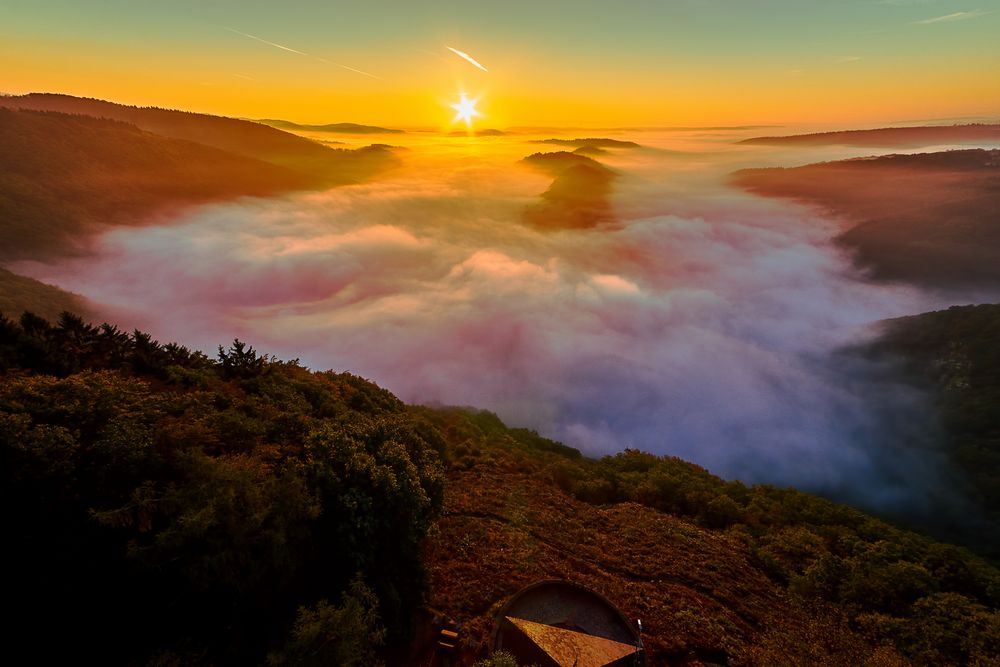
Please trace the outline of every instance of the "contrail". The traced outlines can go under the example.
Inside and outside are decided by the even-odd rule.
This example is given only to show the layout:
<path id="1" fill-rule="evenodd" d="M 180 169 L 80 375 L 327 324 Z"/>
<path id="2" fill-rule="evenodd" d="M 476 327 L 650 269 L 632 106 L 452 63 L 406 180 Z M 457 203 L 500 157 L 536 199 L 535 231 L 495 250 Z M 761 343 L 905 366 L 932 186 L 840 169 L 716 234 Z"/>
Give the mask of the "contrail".
<path id="1" fill-rule="evenodd" d="M 226 27 L 226 30 L 263 43 L 286 51 L 306 56 L 308 56 L 308 54 L 298 50 L 265 40 L 256 36 L 236 30 L 232 28 Z"/>
<path id="2" fill-rule="evenodd" d="M 489 71 L 482 65 L 465 52 L 455 49 L 449 46 L 444 47 L 460 57 L 466 60 L 476 67 L 485 72 Z"/>
<path id="3" fill-rule="evenodd" d="M 316 59 L 324 63 L 333 65 L 349 71 L 351 71 L 375 79 L 379 80 L 383 80 L 382 77 L 357 69 L 338 63 L 324 59 L 324 58 L 317 57 Z"/>
<path id="4" fill-rule="evenodd" d="M 225 27 L 226 30 L 234 33 L 260 42 L 286 51 L 313 58 L 321 62 L 332 65 L 378 80 L 382 80 L 382 78 L 370 73 L 360 70 L 316 56 L 276 43 L 255 36 L 229 27 Z"/>
<path id="5" fill-rule="evenodd" d="M 914 21 L 914 23 L 923 25 L 964 20 L 976 18 L 993 13 L 990 11 L 985 11 L 977 9 L 970 11 L 962 11 L 946 15 L 923 20 Z"/>

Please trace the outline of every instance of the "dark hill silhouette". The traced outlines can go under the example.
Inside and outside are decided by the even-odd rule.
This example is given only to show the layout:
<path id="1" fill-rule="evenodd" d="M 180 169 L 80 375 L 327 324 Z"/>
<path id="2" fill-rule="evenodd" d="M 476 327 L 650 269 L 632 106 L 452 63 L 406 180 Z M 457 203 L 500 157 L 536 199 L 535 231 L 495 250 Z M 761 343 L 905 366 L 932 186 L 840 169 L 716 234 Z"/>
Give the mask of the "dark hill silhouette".
<path id="1" fill-rule="evenodd" d="M 338 133 L 345 134 L 403 134 L 403 130 L 351 123 L 311 124 L 301 124 L 279 119 L 260 119 L 255 122 L 283 130 Z"/>
<path id="2" fill-rule="evenodd" d="M 609 148 L 637 148 L 641 146 L 638 143 L 630 141 L 619 140 L 607 138 L 584 138 L 568 139 L 551 138 L 542 140 L 535 140 L 531 143 L 550 144 L 571 147 L 588 147 Z"/>
<path id="3" fill-rule="evenodd" d="M 29 110 L 53 111 L 112 119 L 132 124 L 143 130 L 171 138 L 191 141 L 240 155 L 265 161 L 306 173 L 317 184 L 340 184 L 365 180 L 386 165 L 357 156 L 351 151 L 332 149 L 310 140 L 259 123 L 232 118 L 152 107 L 135 107 L 94 99 L 47 93 L 32 93 L 21 96 L 0 97 L 0 106 Z"/>
<path id="4" fill-rule="evenodd" d="M 612 184 L 617 174 L 592 158 L 573 152 L 560 151 L 549 153 L 534 153 L 521 161 L 553 177 L 552 185 L 541 195 L 542 202 L 531 206 L 525 211 L 524 220 L 533 226 L 547 230 L 593 227 L 602 224 L 614 222 L 615 218 L 609 200 Z"/>
<path id="5" fill-rule="evenodd" d="M 575 149 L 573 152 L 575 154 L 589 156 L 598 156 L 607 154 L 609 150 L 596 146 L 586 145 Z"/>
<path id="6" fill-rule="evenodd" d="M 956 306 L 945 310 L 890 320 L 884 323 L 881 338 L 868 349 L 870 353 L 895 361 L 902 361 L 910 382 L 932 393 L 943 429 L 943 450 L 968 482 L 970 496 L 985 512 L 992 525 L 973 539 L 983 550 L 990 549 L 994 558 L 1000 559 L 1000 408 L 1000 309 L 1000 303 L 972 306 Z"/>
<path id="7" fill-rule="evenodd" d="M 734 173 L 734 183 L 759 194 L 790 198 L 820 207 L 845 221 L 845 229 L 838 240 L 855 251 L 858 260 L 877 279 L 906 281 L 934 287 L 1000 286 L 1000 150 L 969 149 L 912 155 L 893 155 L 814 164 L 795 168 L 747 169 Z"/>
<path id="8" fill-rule="evenodd" d="M 778 145 L 839 145 L 862 146 L 918 146 L 936 144 L 990 142 L 1000 142 L 1000 124 L 967 124 L 965 125 L 905 127 L 882 128 L 878 129 L 837 131 L 796 135 L 758 137 L 742 140 L 741 144 Z"/>
<path id="9" fill-rule="evenodd" d="M 90 309 L 84 298 L 36 280 L 15 274 L 0 267 L 0 313 L 18 313 L 29 311 L 50 320 L 56 320 L 63 311 L 75 312 L 88 317 Z"/>
<path id="10" fill-rule="evenodd" d="M 23 111 L 0 108 L 0 232 L 5 240 L 0 246 L 0 260 L 38 259 L 55 254 L 72 252 L 92 231 L 107 224 L 140 224 L 152 216 L 191 204 L 224 200 L 247 195 L 262 196 L 317 185 L 313 178 L 296 171 L 188 141 L 173 139 L 146 132 L 121 121 L 51 112 Z"/>
<path id="11" fill-rule="evenodd" d="M 457 130 L 449 132 L 447 136 L 468 136 L 483 137 L 504 136 L 508 135 L 508 132 L 496 129 L 488 128 L 487 129 L 468 131 Z"/>

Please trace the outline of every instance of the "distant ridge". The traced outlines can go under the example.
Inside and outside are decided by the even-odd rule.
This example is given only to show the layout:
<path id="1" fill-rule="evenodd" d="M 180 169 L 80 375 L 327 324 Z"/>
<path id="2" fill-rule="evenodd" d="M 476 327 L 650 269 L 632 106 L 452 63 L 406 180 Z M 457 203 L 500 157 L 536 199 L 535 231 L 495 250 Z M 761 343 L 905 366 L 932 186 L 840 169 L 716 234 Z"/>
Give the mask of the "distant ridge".
<path id="1" fill-rule="evenodd" d="M 872 146 L 918 146 L 936 143 L 990 141 L 1000 142 L 1000 124 L 965 124 L 963 125 L 907 127 L 894 127 L 864 130 L 847 130 L 795 135 L 754 137 L 737 142 L 742 144 L 761 145 L 831 145 Z"/>
<path id="2" fill-rule="evenodd" d="M 93 317 L 89 303 L 81 296 L 64 291 L 58 288 L 27 277 L 18 275 L 0 267 L 0 313 L 9 317 L 16 317 L 26 310 L 49 320 L 56 321 L 63 311 L 78 313 L 88 317 Z"/>
<path id="3" fill-rule="evenodd" d="M 243 196 L 268 196 L 317 186 L 317 179 L 310 174 L 194 142 L 156 135 L 121 121 L 66 113 L 0 108 L 0 239 L 0 261 L 35 259 L 76 252 L 82 242 L 92 231 L 114 224 L 141 224 L 153 216 L 194 204 L 228 200 Z"/>
<path id="4" fill-rule="evenodd" d="M 507 134 L 509 133 L 498 129 L 488 128 L 487 129 L 472 131 L 464 131 L 458 130 L 450 132 L 447 136 L 473 136 L 480 137 L 503 136 L 509 135 Z"/>
<path id="5" fill-rule="evenodd" d="M 908 282 L 934 288 L 997 288 L 1000 281 L 1000 149 L 965 149 L 913 154 L 899 154 L 812 164 L 793 168 L 743 169 L 732 175 L 734 184 L 761 195 L 786 198 L 817 206 L 844 221 L 844 230 L 836 240 L 854 251 L 857 263 L 866 269 L 870 277 L 880 280 Z"/>
<path id="6" fill-rule="evenodd" d="M 349 151 L 333 149 L 307 139 L 255 122 L 226 117 L 153 107 L 134 107 L 96 99 L 49 93 L 31 93 L 22 96 L 0 97 L 0 107 L 77 114 L 121 121 L 134 125 L 140 129 L 170 138 L 186 140 L 306 173 L 315 180 L 321 180 L 328 184 L 355 182 L 370 174 L 367 166 L 358 174 L 358 158 Z"/>
<path id="7" fill-rule="evenodd" d="M 530 143 L 560 145 L 558 146 L 579 147 L 618 148 L 636 148 L 641 147 L 637 142 L 627 141 L 605 138 L 596 137 L 592 138 L 560 139 L 554 138 L 533 141 Z"/>
<path id="8" fill-rule="evenodd" d="M 289 121 L 277 119 L 258 119 L 253 122 L 283 130 L 302 131 L 323 132 L 349 134 L 403 134 L 405 130 L 387 128 L 353 123 L 335 123 L 318 125 L 300 124 Z"/>

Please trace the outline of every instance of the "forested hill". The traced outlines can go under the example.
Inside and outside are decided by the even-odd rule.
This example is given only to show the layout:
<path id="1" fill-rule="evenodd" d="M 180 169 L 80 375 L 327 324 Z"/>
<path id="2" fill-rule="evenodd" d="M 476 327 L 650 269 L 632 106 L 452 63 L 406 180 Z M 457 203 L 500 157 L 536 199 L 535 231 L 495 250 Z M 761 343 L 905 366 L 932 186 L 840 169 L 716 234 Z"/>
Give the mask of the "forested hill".
<path id="1" fill-rule="evenodd" d="M 352 123 L 306 124 L 301 124 L 279 119 L 261 119 L 256 122 L 283 130 L 303 132 L 324 132 L 346 134 L 403 134 L 404 130 Z"/>
<path id="2" fill-rule="evenodd" d="M 795 135 L 755 137 L 739 142 L 745 144 L 807 146 L 824 145 L 879 146 L 885 147 L 920 146 L 960 143 L 1000 142 L 1000 124 L 966 124 L 956 125 L 881 128 L 864 130 L 846 130 Z"/>
<path id="3" fill-rule="evenodd" d="M 1000 304 L 957 306 L 945 310 L 887 321 L 880 342 L 872 348 L 875 353 L 904 361 L 912 381 L 931 390 L 943 422 L 946 453 L 969 481 L 971 496 L 985 509 L 996 526 L 1000 527 L 1000 345 Z"/>
<path id="4" fill-rule="evenodd" d="M 330 184 L 356 182 L 367 178 L 384 165 L 371 158 L 380 157 L 371 151 L 362 153 L 330 148 L 309 140 L 260 123 L 225 117 L 152 107 L 135 107 L 94 99 L 47 93 L 32 93 L 27 95 L 0 97 L 0 107 L 79 114 L 122 121 L 162 136 L 190 141 L 297 170 Z"/>
<path id="5" fill-rule="evenodd" d="M 65 315 L 55 326 L 27 313 L 16 322 L 0 317 L 0 509 L 10 573 L 4 601 L 17 612 L 7 624 L 5 651 L 40 664 L 79 663 L 154 665 L 326 665 L 421 664 L 429 645 L 422 619 L 441 614 L 459 621 L 461 656 L 468 662 L 487 653 L 493 611 L 524 583 L 555 576 L 578 581 L 603 592 L 631 618 L 643 618 L 650 664 L 813 665 L 995 664 L 1000 657 L 1000 572 L 962 549 L 928 540 L 851 509 L 797 491 L 723 481 L 692 464 L 630 450 L 598 461 L 523 429 L 508 429 L 490 412 L 406 406 L 386 391 L 350 374 L 318 373 L 267 357 L 237 341 L 216 358 Z"/>
<path id="6" fill-rule="evenodd" d="M 811 164 L 792 168 L 743 169 L 733 174 L 735 184 L 762 195 L 787 198 L 820 207 L 846 223 L 838 241 L 854 251 L 858 263 L 877 279 L 908 282 L 935 288 L 976 288 L 1000 286 L 1000 149 L 967 149 L 907 155 L 890 155 Z"/>
<path id="7" fill-rule="evenodd" d="M 90 313 L 90 305 L 84 298 L 36 280 L 15 274 L 0 267 L 0 313 L 12 313 L 30 311 L 49 319 L 56 320 L 63 311 L 86 314 Z"/>
<path id="8" fill-rule="evenodd" d="M 318 185 L 315 178 L 290 169 L 195 143 L 156 135 L 123 122 L 61 113 L 11 110 L 0 107 L 0 233 L 5 241 L 0 246 L 0 261 L 35 259 L 70 251 L 98 225 L 143 223 L 151 216 L 185 205 L 252 195 L 261 196 Z"/>

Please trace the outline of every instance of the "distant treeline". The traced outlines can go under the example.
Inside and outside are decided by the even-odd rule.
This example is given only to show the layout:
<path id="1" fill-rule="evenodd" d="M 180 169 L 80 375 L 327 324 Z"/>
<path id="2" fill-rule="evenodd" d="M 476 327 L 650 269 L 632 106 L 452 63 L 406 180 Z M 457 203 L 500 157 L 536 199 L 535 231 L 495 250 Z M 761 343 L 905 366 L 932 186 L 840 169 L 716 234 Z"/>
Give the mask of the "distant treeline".
<path id="1" fill-rule="evenodd" d="M 742 140 L 741 144 L 787 145 L 841 145 L 864 146 L 916 146 L 938 144 L 989 141 L 1000 141 L 1000 124 L 980 123 L 936 126 L 896 127 L 861 130 L 845 130 L 795 135 L 758 137 Z"/>

